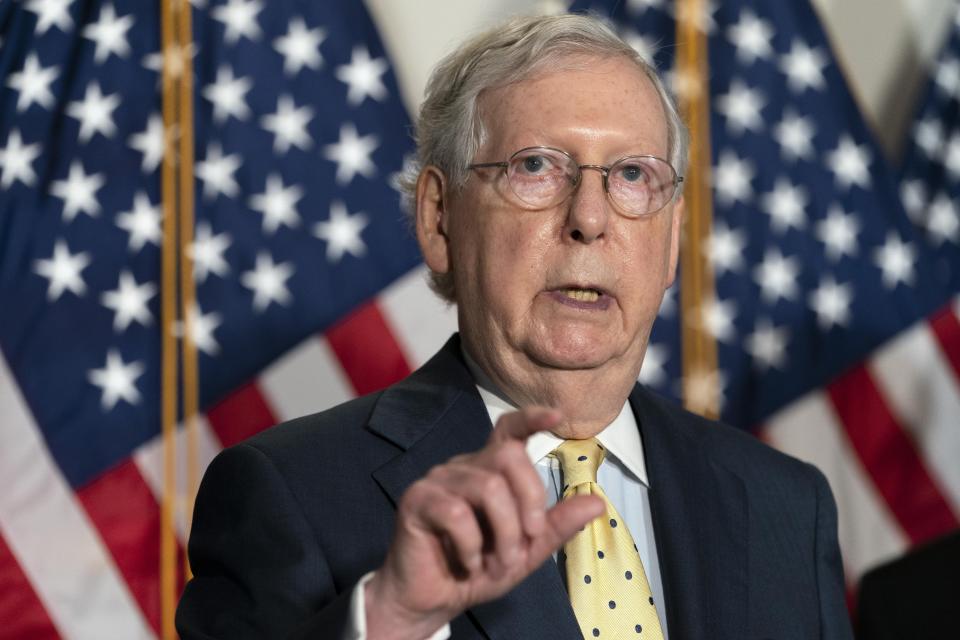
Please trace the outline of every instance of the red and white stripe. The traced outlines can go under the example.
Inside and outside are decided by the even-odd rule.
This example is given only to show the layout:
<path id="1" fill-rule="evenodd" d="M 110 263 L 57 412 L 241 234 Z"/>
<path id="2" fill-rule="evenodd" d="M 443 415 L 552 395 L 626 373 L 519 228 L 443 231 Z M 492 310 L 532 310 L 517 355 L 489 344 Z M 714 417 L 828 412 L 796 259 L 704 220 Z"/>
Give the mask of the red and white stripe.
<path id="1" fill-rule="evenodd" d="M 141 447 L 129 458 L 76 492 L 71 491 L 49 454 L 5 363 L 0 359 L 0 481 L 6 490 L 0 494 L 0 622 L 0 638 L 155 638 L 159 627 L 159 502 L 162 485 L 162 447 L 159 437 Z M 761 435 L 774 446 L 817 465 L 826 475 L 837 499 L 841 545 L 851 585 L 868 568 L 907 549 L 911 545 L 958 526 L 960 511 L 960 467 L 954 461 L 960 442 L 960 302 L 907 331 L 873 355 L 867 363 L 844 374 L 825 389 L 807 395 L 768 420 Z M 422 268 L 406 276 L 324 334 L 306 340 L 251 381 L 209 409 L 199 421 L 200 463 L 204 468 L 217 452 L 277 422 L 320 410 L 393 382 L 429 358 L 456 328 L 456 309 L 443 304 L 427 289 Z M 186 541 L 187 523 L 182 518 L 176 523 L 181 546 Z M 176 442 L 183 460 L 183 433 Z M 186 485 L 181 468 L 179 487 Z"/>

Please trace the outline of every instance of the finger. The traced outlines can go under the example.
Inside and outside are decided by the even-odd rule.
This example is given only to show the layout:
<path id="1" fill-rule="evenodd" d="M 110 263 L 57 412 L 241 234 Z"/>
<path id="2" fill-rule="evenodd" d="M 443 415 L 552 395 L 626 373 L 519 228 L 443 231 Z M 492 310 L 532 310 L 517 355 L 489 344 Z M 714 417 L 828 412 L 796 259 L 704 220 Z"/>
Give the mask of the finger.
<path id="1" fill-rule="evenodd" d="M 523 532 L 530 537 L 538 536 L 545 526 L 546 514 L 546 497 L 543 483 L 530 460 L 523 444 L 515 440 L 491 444 L 493 465 L 507 480 L 516 502 L 519 518 L 523 526 Z"/>
<path id="2" fill-rule="evenodd" d="M 531 544 L 529 557 L 530 566 L 535 567 L 558 549 L 590 522 L 605 513 L 605 505 L 600 497 L 589 495 L 571 497 L 560 502 L 547 512 L 547 524 L 542 535 L 534 539 Z"/>
<path id="3" fill-rule="evenodd" d="M 486 529 L 484 537 L 484 552 L 493 556 L 498 566 L 498 573 L 515 563 L 520 551 L 522 539 L 522 529 L 518 505 L 507 478 L 499 472 L 470 464 L 453 464 L 445 467 L 430 475 L 448 491 L 464 500 L 471 505 L 482 531 Z"/>
<path id="4" fill-rule="evenodd" d="M 499 418 L 491 438 L 491 442 L 510 440 L 517 440 L 524 441 L 535 433 L 552 429 L 562 421 L 562 415 L 558 410 L 540 406 L 530 406 L 515 412 L 506 413 Z"/>
<path id="5" fill-rule="evenodd" d="M 416 505 L 412 507 L 410 515 L 420 527 L 428 530 L 433 534 L 439 536 L 453 575 L 478 571 L 482 566 L 483 533 L 470 504 L 460 497 L 437 488 L 423 490 L 421 498 Z"/>

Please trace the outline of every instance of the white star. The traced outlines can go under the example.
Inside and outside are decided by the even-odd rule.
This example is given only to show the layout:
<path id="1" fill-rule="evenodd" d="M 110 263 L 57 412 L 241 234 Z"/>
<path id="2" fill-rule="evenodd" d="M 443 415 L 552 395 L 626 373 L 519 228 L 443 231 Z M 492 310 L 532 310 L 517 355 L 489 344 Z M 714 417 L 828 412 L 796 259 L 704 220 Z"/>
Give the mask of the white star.
<path id="1" fill-rule="evenodd" d="M 950 178 L 954 180 L 960 177 L 960 133 L 955 132 L 949 139 L 943 149 L 943 153 L 942 160 Z"/>
<path id="2" fill-rule="evenodd" d="M 120 399 L 134 406 L 140 402 L 141 396 L 135 385 L 137 378 L 141 376 L 146 369 L 140 361 L 134 361 L 129 364 L 125 364 L 117 349 L 110 349 L 107 355 L 105 368 L 99 369 L 93 369 L 88 372 L 87 380 L 102 389 L 101 404 L 104 412 L 111 410 Z"/>
<path id="3" fill-rule="evenodd" d="M 651 8 L 662 8 L 662 4 L 663 0 L 627 0 L 627 10 L 635 14 L 642 13 Z"/>
<path id="4" fill-rule="evenodd" d="M 789 300 L 795 298 L 797 293 L 797 279 L 800 269 L 797 259 L 793 257 L 787 258 L 783 256 L 778 249 L 768 249 L 761 264 L 754 269 L 754 279 L 761 288 L 762 296 L 766 302 L 771 304 L 776 302 L 781 298 Z"/>
<path id="5" fill-rule="evenodd" d="M 901 199 L 910 218 L 914 223 L 919 224 L 922 220 L 927 205 L 926 198 L 927 198 L 924 184 L 921 179 L 914 179 L 912 180 L 904 180 L 901 184 Z"/>
<path id="6" fill-rule="evenodd" d="M 338 263 L 346 252 L 356 257 L 362 257 L 366 252 L 366 246 L 361 237 L 361 232 L 369 223 L 367 216 L 361 212 L 351 215 L 344 204 L 339 201 L 333 201 L 330 207 L 330 217 L 328 221 L 315 224 L 313 230 L 315 236 L 327 242 L 326 255 L 328 262 Z"/>
<path id="7" fill-rule="evenodd" d="M 213 234 L 210 224 L 204 220 L 197 224 L 194 240 L 187 248 L 187 253 L 193 262 L 195 279 L 200 283 L 205 282 L 209 274 L 213 273 L 223 279 L 229 272 L 229 265 L 223 255 L 233 241 L 229 233 Z"/>
<path id="8" fill-rule="evenodd" d="M 695 369 L 683 378 L 682 383 L 684 406 L 690 411 L 701 414 L 718 413 L 723 403 L 723 389 L 725 382 L 722 372 L 714 370 Z"/>
<path id="9" fill-rule="evenodd" d="M 683 99 L 692 100 L 704 95 L 707 91 L 707 84 L 704 78 L 699 74 L 684 68 L 675 67 L 666 73 L 669 86 L 676 97 Z"/>
<path id="10" fill-rule="evenodd" d="M 828 154 L 827 161 L 835 176 L 837 183 L 844 188 L 848 188 L 852 185 L 857 185 L 865 189 L 869 188 L 870 184 L 869 169 L 870 157 L 868 145 L 857 145 L 849 135 L 844 135 L 839 142 L 837 148 Z"/>
<path id="11" fill-rule="evenodd" d="M 158 292 L 155 284 L 148 282 L 138 285 L 134 277 L 128 270 L 124 269 L 119 276 L 118 289 L 104 292 L 101 297 L 102 304 L 115 312 L 113 327 L 116 332 L 124 331 L 133 320 L 144 326 L 149 326 L 153 320 L 146 303 Z"/>
<path id="12" fill-rule="evenodd" d="M 55 26 L 66 34 L 73 28 L 73 22 L 68 9 L 74 0 L 29 0 L 24 7 L 37 15 L 36 34 L 42 36 L 51 26 Z"/>
<path id="13" fill-rule="evenodd" d="M 817 289 L 813 290 L 809 297 L 809 305 L 817 315 L 818 323 L 822 330 L 826 331 L 836 326 L 848 326 L 850 318 L 850 306 L 853 296 L 853 288 L 851 284 L 837 284 L 832 277 L 826 276 L 820 283 Z"/>
<path id="14" fill-rule="evenodd" d="M 790 52 L 782 56 L 780 60 L 780 68 L 787 76 L 788 85 L 792 91 L 799 93 L 809 88 L 824 89 L 826 85 L 823 70 L 827 64 L 827 56 L 818 48 L 812 48 L 799 40 L 793 40 Z"/>
<path id="15" fill-rule="evenodd" d="M 676 309 L 676 294 L 677 286 L 671 286 L 665 290 L 658 312 L 658 317 L 666 318 L 673 316 Z"/>
<path id="16" fill-rule="evenodd" d="M 914 264 L 916 253 L 910 242 L 905 242 L 894 232 L 889 232 L 883 246 L 876 249 L 874 253 L 875 264 L 881 269 L 884 286 L 891 290 L 901 283 L 912 285 L 915 277 L 914 270 Z"/>
<path id="17" fill-rule="evenodd" d="M 84 295 L 86 291 L 86 285 L 80 273 L 91 263 L 90 253 L 86 252 L 71 254 L 67 245 L 64 240 L 56 240 L 53 255 L 50 259 L 37 259 L 34 264 L 34 272 L 43 277 L 48 279 L 47 299 L 51 302 L 55 302 L 66 289 L 78 296 Z"/>
<path id="18" fill-rule="evenodd" d="M 41 154 L 41 143 L 34 143 L 24 146 L 19 129 L 13 129 L 8 136 L 6 146 L 0 149 L 0 187 L 7 189 L 16 181 L 20 181 L 26 186 L 32 186 L 36 180 L 36 174 L 32 167 L 32 163 Z"/>
<path id="19" fill-rule="evenodd" d="M 939 157 L 945 136 L 940 121 L 932 116 L 925 119 L 917 121 L 913 128 L 913 137 L 915 142 L 929 159 L 935 159 Z"/>
<path id="20" fill-rule="evenodd" d="M 215 199 L 219 193 L 231 198 L 236 196 L 239 191 L 239 186 L 235 179 L 233 173 L 242 165 L 239 154 L 232 154 L 224 157 L 219 142 L 212 142 L 209 146 L 204 161 L 198 163 L 195 170 L 197 177 L 204 182 L 204 198 L 210 200 Z"/>
<path id="21" fill-rule="evenodd" d="M 733 320 L 737 313 L 735 300 L 731 299 L 722 301 L 714 299 L 708 301 L 700 308 L 700 319 L 701 327 L 720 342 L 730 342 L 735 335 Z"/>
<path id="22" fill-rule="evenodd" d="M 97 64 L 102 64 L 111 53 L 123 59 L 129 54 L 130 48 L 125 35 L 134 23 L 134 18 L 132 14 L 121 17 L 117 16 L 112 4 L 106 4 L 102 8 L 97 22 L 88 24 L 83 31 L 83 37 L 95 41 L 96 45 L 94 55 L 94 59 Z"/>
<path id="23" fill-rule="evenodd" d="M 781 148 L 781 154 L 789 161 L 800 159 L 811 160 L 813 153 L 813 138 L 815 134 L 814 122 L 809 118 L 798 116 L 790 110 L 786 110 L 782 119 L 774 128 L 774 136 Z"/>
<path id="24" fill-rule="evenodd" d="M 713 179 L 717 202 L 725 206 L 732 206 L 735 202 L 747 203 L 753 194 L 751 183 L 755 175 L 755 170 L 751 161 L 747 159 L 741 159 L 731 150 L 724 150 L 719 156 L 717 164 L 714 168 Z"/>
<path id="25" fill-rule="evenodd" d="M 846 214 L 838 205 L 831 205 L 825 218 L 816 224 L 816 234 L 819 240 L 824 243 L 826 256 L 833 261 L 837 261 L 845 256 L 855 256 L 857 252 L 857 244 L 856 239 L 860 229 L 855 213 Z"/>
<path id="26" fill-rule="evenodd" d="M 753 359 L 754 366 L 763 372 L 773 367 L 782 370 L 786 361 L 786 345 L 789 340 L 789 330 L 785 327 L 774 327 L 768 319 L 762 317 L 756 324 L 754 332 L 746 337 L 744 347 Z"/>
<path id="27" fill-rule="evenodd" d="M 225 64 L 218 68 L 216 81 L 203 89 L 202 95 L 213 104 L 213 118 L 216 123 L 224 123 L 231 115 L 241 121 L 250 117 L 250 110 L 245 100 L 245 95 L 253 86 L 252 80 L 248 77 L 234 78 L 232 69 Z"/>
<path id="28" fill-rule="evenodd" d="M 930 205 L 926 225 L 927 230 L 935 245 L 939 246 L 948 240 L 956 244 L 958 240 L 958 231 L 960 231 L 960 221 L 956 205 L 946 193 L 939 193 Z"/>
<path id="29" fill-rule="evenodd" d="M 274 40 L 273 46 L 284 58 L 284 72 L 288 75 L 295 75 L 305 66 L 314 70 L 321 68 L 323 61 L 319 48 L 327 34 L 322 28 L 308 30 L 304 21 L 301 17 L 295 17 L 289 22 L 287 34 Z"/>
<path id="30" fill-rule="evenodd" d="M 255 269 L 241 274 L 241 283 L 254 292 L 253 307 L 256 312 L 262 312 L 273 302 L 283 305 L 288 305 L 292 300 L 292 296 L 286 286 L 286 280 L 292 276 L 295 270 L 292 263 L 288 262 L 275 264 L 269 254 L 261 251 L 257 256 Z"/>
<path id="31" fill-rule="evenodd" d="M 677 22 L 682 24 L 692 22 L 698 30 L 710 35 L 716 26 L 716 22 L 713 16 L 717 9 L 716 1 L 712 0 L 707 0 L 699 4 L 700 11 L 696 13 L 694 4 L 684 2 L 671 4 L 670 8 Z"/>
<path id="32" fill-rule="evenodd" d="M 747 244 L 746 234 L 742 231 L 731 229 L 721 222 L 717 222 L 713 227 L 709 240 L 708 255 L 715 274 L 718 277 L 729 271 L 740 271 L 744 265 L 743 253 Z"/>
<path id="33" fill-rule="evenodd" d="M 667 348 L 663 345 L 650 343 L 647 346 L 643 360 L 641 369 L 638 379 L 640 383 L 649 386 L 657 386 L 663 384 L 666 379 L 665 365 L 667 361 Z"/>
<path id="34" fill-rule="evenodd" d="M 303 189 L 296 185 L 284 187 L 281 177 L 275 173 L 267 176 L 265 192 L 251 196 L 249 203 L 251 208 L 264 215 L 262 226 L 264 232 L 271 235 L 282 225 L 292 228 L 300 224 L 300 217 L 296 209 L 296 204 L 303 196 Z"/>
<path id="35" fill-rule="evenodd" d="M 264 115 L 261 119 L 261 123 L 264 129 L 274 134 L 274 153 L 286 153 L 292 144 L 302 150 L 306 150 L 313 146 L 313 141 L 307 131 L 307 126 L 314 114 L 313 110 L 308 106 L 296 107 L 292 98 L 288 95 L 282 95 L 278 97 L 276 113 Z"/>
<path id="36" fill-rule="evenodd" d="M 766 99 L 759 90 L 751 89 L 739 79 L 735 79 L 731 83 L 728 93 L 719 96 L 716 101 L 716 110 L 726 118 L 727 128 L 731 134 L 738 135 L 746 131 L 761 131 L 762 125 L 761 110 L 766 103 Z"/>
<path id="37" fill-rule="evenodd" d="M 770 42 L 774 32 L 769 22 L 759 18 L 751 10 L 745 9 L 740 12 L 739 21 L 727 29 L 727 37 L 736 48 L 738 58 L 742 64 L 752 64 L 755 60 L 769 58 L 773 52 Z"/>
<path id="38" fill-rule="evenodd" d="M 166 145 L 163 121 L 159 114 L 154 113 L 149 118 L 145 128 L 142 132 L 131 135 L 128 139 L 128 145 L 142 154 L 141 170 L 145 173 L 150 173 L 156 170 L 162 160 Z"/>
<path id="39" fill-rule="evenodd" d="M 805 208 L 809 200 L 804 187 L 792 185 L 786 178 L 781 177 L 776 180 L 773 190 L 762 197 L 762 205 L 765 212 L 771 216 L 771 227 L 773 231 L 781 234 L 791 228 L 798 229 L 804 228 L 806 224 Z"/>
<path id="40" fill-rule="evenodd" d="M 198 51 L 198 47 L 192 42 L 185 45 L 171 44 L 161 51 L 149 54 L 142 59 L 143 66 L 162 75 L 165 66 L 173 78 L 178 78 L 185 70 L 191 68 L 192 62 Z"/>
<path id="41" fill-rule="evenodd" d="M 336 72 L 336 78 L 348 85 L 347 102 L 354 106 L 361 104 L 367 96 L 382 102 L 388 95 L 387 90 L 380 77 L 388 70 L 388 64 L 384 58 L 371 59 L 368 50 L 362 45 L 354 46 L 350 64 L 337 67 Z"/>
<path id="42" fill-rule="evenodd" d="M 215 7 L 212 11 L 212 17 L 225 25 L 225 41 L 229 44 L 235 44 L 241 37 L 245 37 L 252 41 L 259 39 L 261 31 L 256 19 L 257 14 L 262 10 L 263 4 L 258 0 L 228 0 L 227 5 Z"/>
<path id="43" fill-rule="evenodd" d="M 39 59 L 35 53 L 30 53 L 25 60 L 21 71 L 11 74 L 7 82 L 7 86 L 19 92 L 17 103 L 17 112 L 22 113 L 34 103 L 40 104 L 44 109 L 50 109 L 54 103 L 54 97 L 49 85 L 58 77 L 58 68 L 54 66 L 44 68 L 40 66 Z"/>
<path id="44" fill-rule="evenodd" d="M 95 133 L 99 133 L 108 139 L 116 133 L 116 127 L 112 118 L 113 111 L 119 106 L 121 101 L 119 94 L 103 95 L 97 82 L 93 80 L 87 87 L 82 101 L 75 101 L 67 104 L 66 113 L 80 122 L 79 141 L 84 144 L 89 141 Z"/>
<path id="45" fill-rule="evenodd" d="M 960 96 L 960 62 L 955 58 L 949 58 L 941 61 L 937 66 L 934 73 L 934 78 L 936 86 L 949 97 Z"/>
<path id="46" fill-rule="evenodd" d="M 634 49 L 641 58 L 650 64 L 653 64 L 657 48 L 656 44 L 648 37 L 643 35 L 632 29 L 626 29 L 620 33 L 621 38 L 632 48 Z"/>
<path id="47" fill-rule="evenodd" d="M 326 159 L 337 163 L 336 182 L 342 186 L 348 185 L 357 173 L 369 178 L 376 174 L 376 168 L 370 157 L 371 153 L 379 146 L 378 138 L 373 134 L 360 137 L 353 123 L 344 123 L 340 129 L 340 138 L 337 143 L 324 146 L 324 155 Z"/>
<path id="48" fill-rule="evenodd" d="M 100 212 L 100 205 L 96 198 L 96 192 L 105 184 L 105 178 L 103 174 L 86 174 L 80 161 L 75 159 L 71 164 L 67 179 L 52 182 L 50 193 L 64 201 L 63 215 L 66 222 L 71 222 L 80 211 L 92 217 L 98 216 Z"/>
<path id="49" fill-rule="evenodd" d="M 186 324 L 186 333 L 200 351 L 209 356 L 214 356 L 220 353 L 220 346 L 214 335 L 215 330 L 222 324 L 222 316 L 215 312 L 203 314 L 198 305 L 191 305 L 186 314 L 186 321 L 177 323 L 174 334 L 182 338 L 185 334 L 183 329 Z"/>
<path id="50" fill-rule="evenodd" d="M 151 204 L 147 194 L 140 190 L 135 194 L 132 210 L 119 213 L 116 220 L 117 226 L 129 233 L 128 244 L 128 251 L 139 251 L 148 242 L 156 246 L 160 246 L 162 236 L 161 227 L 161 221 L 162 217 L 159 206 Z"/>

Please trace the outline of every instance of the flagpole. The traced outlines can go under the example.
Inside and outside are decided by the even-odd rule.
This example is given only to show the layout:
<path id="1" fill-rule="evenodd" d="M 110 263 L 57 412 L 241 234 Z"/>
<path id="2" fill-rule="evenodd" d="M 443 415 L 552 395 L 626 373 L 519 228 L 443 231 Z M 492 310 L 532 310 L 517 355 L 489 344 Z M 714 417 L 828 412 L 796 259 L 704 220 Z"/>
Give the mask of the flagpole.
<path id="1" fill-rule="evenodd" d="M 715 286 L 711 267 L 703 251 L 710 237 L 712 224 L 711 165 L 707 36 L 702 21 L 706 9 L 704 0 L 676 0 L 676 22 L 678 51 L 676 69 L 676 87 L 681 111 L 690 131 L 690 161 L 685 182 L 685 229 L 681 249 L 681 330 L 684 404 L 690 410 L 715 419 L 719 414 L 719 384 L 716 341 L 707 331 L 702 319 L 705 307 L 715 301 Z"/>
<path id="2" fill-rule="evenodd" d="M 174 332 L 177 318 L 177 238 L 175 148 L 171 145 L 164 144 L 161 178 L 163 222 L 161 292 L 161 354 L 162 360 L 161 411 L 163 453 L 163 487 L 160 518 L 160 580 L 161 640 L 174 640 L 176 636 L 174 621 L 176 598 L 176 572 L 177 564 L 174 522 L 174 503 L 176 492 L 176 476 L 175 439 L 178 399 L 178 370 L 176 337 Z M 165 143 L 176 129 L 176 81 L 168 56 L 174 49 L 176 36 L 174 0 L 162 0 L 161 7 L 162 70 L 162 108 Z"/>
<path id="3" fill-rule="evenodd" d="M 185 532 L 189 534 L 194 502 L 199 481 L 198 431 L 197 418 L 199 411 L 199 382 L 198 357 L 193 325 L 199 312 L 196 302 L 193 262 L 187 249 L 194 237 L 194 153 L 191 7 L 186 0 L 177 0 L 179 4 L 178 21 L 179 40 L 177 53 L 179 57 L 179 154 L 179 237 L 182 326 L 182 346 L 184 397 L 183 405 L 186 436 L 186 498 L 182 502 Z M 188 557 L 184 554 L 183 563 L 185 580 L 192 576 Z"/>

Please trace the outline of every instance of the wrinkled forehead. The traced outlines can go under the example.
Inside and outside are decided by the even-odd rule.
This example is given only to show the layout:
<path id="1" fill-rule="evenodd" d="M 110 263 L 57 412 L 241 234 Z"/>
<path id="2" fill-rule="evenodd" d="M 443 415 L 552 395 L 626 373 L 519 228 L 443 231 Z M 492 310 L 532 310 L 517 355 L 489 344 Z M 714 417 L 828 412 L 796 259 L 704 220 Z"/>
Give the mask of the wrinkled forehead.
<path id="1" fill-rule="evenodd" d="M 482 92 L 478 100 L 481 153 L 507 153 L 523 146 L 536 145 L 563 146 L 566 141 L 604 140 L 613 154 L 617 148 L 626 153 L 646 153 L 666 158 L 669 154 L 669 138 L 667 118 L 661 98 L 646 72 L 634 61 L 622 56 L 605 57 L 570 55 L 537 67 L 520 80 Z"/>

